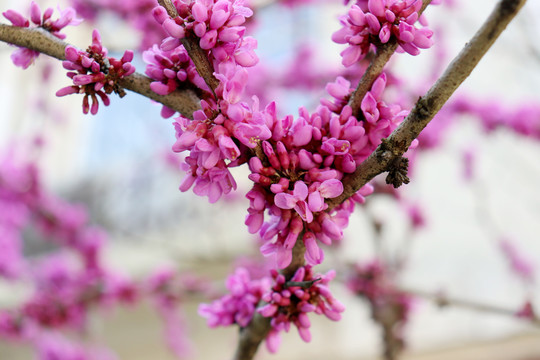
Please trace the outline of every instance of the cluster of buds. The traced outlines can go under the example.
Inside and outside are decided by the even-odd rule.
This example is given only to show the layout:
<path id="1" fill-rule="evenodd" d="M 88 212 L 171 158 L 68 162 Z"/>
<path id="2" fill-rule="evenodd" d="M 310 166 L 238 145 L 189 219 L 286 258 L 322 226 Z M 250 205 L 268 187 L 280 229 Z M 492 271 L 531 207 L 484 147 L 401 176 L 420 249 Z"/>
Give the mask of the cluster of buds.
<path id="1" fill-rule="evenodd" d="M 249 163 L 251 173 L 249 177 L 256 184 L 247 195 L 250 202 L 246 224 L 251 233 L 259 232 L 263 241 L 261 250 L 264 255 L 275 257 L 277 266 L 284 269 L 291 263 L 292 250 L 297 240 L 303 241 L 306 248 L 305 259 L 310 265 L 321 264 L 324 255 L 316 240 L 328 245 L 341 239 L 355 203 L 364 203 L 364 197 L 372 192 L 372 187 L 368 185 L 343 203 L 330 209 L 326 202 L 341 195 L 344 189 L 342 181 L 345 175 L 352 173 L 356 168 L 404 118 L 406 113 L 397 106 L 388 106 L 382 99 L 382 93 L 386 85 L 386 77 L 383 73 L 376 81 L 362 103 L 362 121 L 353 116 L 351 107 L 344 104 L 351 91 L 349 82 L 341 78 L 327 87 L 335 102 L 326 101 L 312 114 L 301 108 L 298 120 L 289 116 L 278 120 L 273 112 L 267 111 L 267 123 L 272 132 L 271 138 L 261 143 L 263 156 L 250 158 Z M 263 222 L 266 210 L 270 215 L 268 220 Z"/>
<path id="2" fill-rule="evenodd" d="M 174 123 L 177 140 L 173 147 L 174 152 L 189 152 L 182 167 L 188 173 L 180 187 L 183 192 L 193 187 L 195 194 L 209 197 L 210 202 L 215 202 L 223 195 L 236 188 L 236 183 L 228 168 L 245 163 L 245 158 L 239 155 L 249 153 L 249 148 L 255 148 L 258 141 L 268 139 L 271 135 L 264 118 L 263 111 L 258 111 L 258 100 L 254 97 L 252 106 L 241 100 L 247 81 L 247 72 L 246 67 L 255 65 L 258 60 L 253 51 L 256 46 L 256 40 L 244 36 L 245 31 L 244 22 L 253 12 L 244 6 L 242 1 L 221 1 L 174 1 L 178 17 L 171 18 L 164 7 L 158 6 L 152 11 L 156 20 L 170 36 L 163 41 L 160 47 L 154 47 L 145 52 L 145 60 L 148 64 L 146 72 L 155 81 L 150 85 L 157 94 L 168 94 L 180 86 L 193 88 L 201 97 L 201 110 L 194 113 L 192 119 L 182 116 L 177 117 Z M 185 37 L 200 37 L 200 46 L 215 70 L 214 75 L 220 84 L 214 89 L 210 89 L 203 79 L 199 76 L 181 41 Z M 161 115 L 168 117 L 174 115 L 172 110 L 164 108 Z"/>
<path id="3" fill-rule="evenodd" d="M 236 269 L 235 273 L 229 276 L 226 281 L 226 286 L 229 291 L 229 293 L 209 304 L 201 304 L 198 311 L 200 315 L 206 318 L 209 327 L 228 326 L 232 324 L 237 324 L 243 327 L 247 326 L 251 320 L 262 297 L 271 288 L 271 279 L 267 277 L 259 279 L 253 279 L 246 268 L 240 267 Z"/>
<path id="4" fill-rule="evenodd" d="M 237 324 L 242 327 L 246 327 L 251 321 L 256 312 L 265 317 L 271 318 L 271 330 L 266 339 L 266 344 L 270 352 L 276 352 L 280 344 L 280 331 L 289 331 L 292 323 L 296 326 L 302 339 L 307 342 L 311 341 L 309 313 L 324 315 L 334 321 L 338 321 L 345 308 L 331 293 L 327 285 L 335 276 L 335 271 L 330 271 L 325 275 L 314 274 L 311 266 L 301 266 L 289 281 L 275 270 L 271 270 L 271 276 L 264 276 L 260 278 L 254 278 L 246 268 L 240 267 L 227 279 L 226 284 L 229 293 L 209 304 L 200 304 L 199 309 L 199 314 L 207 319 L 209 327 L 226 326 Z"/>
<path id="5" fill-rule="evenodd" d="M 150 88 L 156 93 L 160 95 L 167 95 L 179 88 L 192 85 L 201 92 L 202 98 L 210 98 L 210 90 L 202 78 L 198 73 L 193 63 L 184 47 L 180 46 L 168 51 L 163 50 L 158 46 L 153 44 L 153 47 L 143 53 L 143 59 L 147 64 L 145 72 L 154 81 L 150 83 Z M 174 115 L 175 111 L 163 105 L 161 114 L 163 118 L 168 118 Z"/>
<path id="6" fill-rule="evenodd" d="M 432 44 L 431 39 L 433 32 L 427 28 L 416 28 L 415 24 L 419 18 L 419 12 L 422 6 L 422 0 L 369 0 L 367 1 L 359 1 L 351 7 L 347 15 L 340 18 L 342 28 L 333 34 L 332 40 L 337 43 L 350 45 L 341 53 L 343 65 L 348 67 L 365 57 L 373 45 L 389 43 L 391 37 L 395 39 L 402 50 L 412 55 L 418 55 L 421 49 L 430 48 Z"/>
<path id="7" fill-rule="evenodd" d="M 40 7 L 36 2 L 32 1 L 30 7 L 30 20 L 35 26 L 43 29 L 60 39 L 65 39 L 66 35 L 60 32 L 64 27 L 71 25 L 75 26 L 81 23 L 82 19 L 76 18 L 76 13 L 74 9 L 68 8 L 60 11 L 59 19 L 53 20 L 52 17 L 54 10 L 48 7 L 42 14 Z M 26 69 L 33 63 L 40 53 L 37 51 L 26 48 L 20 48 L 11 55 L 12 60 L 15 65 Z M 10 21 L 13 26 L 22 27 L 30 27 L 30 21 L 24 16 L 18 12 L 10 9 L 2 13 L 4 17 Z"/>
<path id="8" fill-rule="evenodd" d="M 267 304 L 257 310 L 262 316 L 272 318 L 270 332 L 266 339 L 266 344 L 269 352 L 277 352 L 280 341 L 280 331 L 288 332 L 292 323 L 297 327 L 300 336 L 306 343 L 311 340 L 309 313 L 323 314 L 332 321 L 339 321 L 345 308 L 331 293 L 327 285 L 335 276 L 335 271 L 330 271 L 324 275 L 317 275 L 313 273 L 311 266 L 304 266 L 299 268 L 291 279 L 287 282 L 285 276 L 272 269 L 272 277 L 275 283 L 271 290 L 265 293 L 262 298 Z"/>
<path id="9" fill-rule="evenodd" d="M 244 0 L 229 1 L 225 0 L 196 1 L 190 0 L 182 0 L 175 3 L 179 16 L 173 19 L 167 13 L 166 9 L 160 6 L 154 8 L 153 13 L 155 18 L 170 36 L 162 45 L 163 50 L 171 50 L 181 45 L 180 40 L 187 36 L 194 36 L 200 39 L 199 44 L 202 49 L 211 51 L 215 67 L 218 63 L 231 61 L 243 67 L 249 67 L 254 65 L 259 61 L 253 50 L 257 45 L 256 40 L 250 37 L 244 37 L 245 29 L 243 25 L 247 17 L 253 16 L 252 10 L 244 6 Z"/>
<path id="10" fill-rule="evenodd" d="M 85 94 L 83 100 L 83 113 L 96 115 L 99 107 L 98 96 L 106 107 L 111 103 L 108 95 L 114 92 L 122 98 L 125 94 L 124 90 L 117 84 L 118 80 L 135 73 L 135 67 L 130 63 L 133 59 L 133 52 L 129 50 L 125 51 L 124 54 L 120 60 L 111 57 L 107 57 L 107 49 L 102 46 L 99 32 L 95 29 L 92 34 L 92 43 L 86 51 L 79 50 L 72 46 L 67 46 L 65 50 L 65 55 L 66 59 L 63 63 L 63 67 L 68 70 L 67 76 L 73 80 L 73 85 L 65 87 L 57 91 L 56 95 L 59 97 L 77 93 Z M 89 99 L 93 100 L 91 106 Z"/>

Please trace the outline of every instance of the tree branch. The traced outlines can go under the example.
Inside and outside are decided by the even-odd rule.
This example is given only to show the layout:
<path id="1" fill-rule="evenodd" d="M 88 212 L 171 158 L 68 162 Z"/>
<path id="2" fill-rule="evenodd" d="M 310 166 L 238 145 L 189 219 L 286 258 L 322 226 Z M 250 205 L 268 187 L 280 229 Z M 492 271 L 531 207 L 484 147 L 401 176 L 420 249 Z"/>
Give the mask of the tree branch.
<path id="1" fill-rule="evenodd" d="M 199 38 L 186 34 L 186 37 L 180 40 L 194 63 L 199 74 L 214 93 L 219 84 L 217 78 L 213 75 L 214 69 L 207 56 L 205 51 L 199 46 Z M 158 0 L 159 5 L 163 6 L 166 10 L 169 16 L 174 19 L 179 16 L 179 15 L 175 7 L 170 0 Z"/>
<path id="2" fill-rule="evenodd" d="M 384 67 L 396 50 L 398 46 L 398 41 L 393 37 L 388 43 L 383 44 L 377 48 L 377 52 L 363 75 L 355 91 L 351 95 L 349 103 L 353 111 L 353 115 L 358 119 L 361 113 L 361 103 L 366 94 L 371 88 L 375 80 L 382 72 Z M 423 0 L 423 5 L 418 14 L 421 15 L 432 0 Z"/>
<path id="3" fill-rule="evenodd" d="M 496 306 L 489 304 L 480 303 L 465 299 L 451 298 L 443 294 L 435 294 L 423 291 L 408 289 L 402 289 L 402 291 L 417 297 L 425 298 L 434 302 L 441 307 L 450 306 L 454 306 L 469 309 L 480 312 L 504 315 L 513 317 L 517 317 L 518 311 Z M 533 314 L 529 321 L 536 326 L 540 326 L 540 318 Z"/>
<path id="4" fill-rule="evenodd" d="M 447 68 L 441 77 L 424 96 L 420 98 L 407 117 L 393 133 L 363 162 L 357 168 L 355 172 L 343 179 L 344 191 L 341 195 L 328 201 L 329 207 L 334 207 L 350 197 L 363 186 L 377 175 L 388 170 L 390 165 L 407 151 L 411 143 L 427 125 L 459 86 L 470 74 L 483 56 L 522 7 L 527 0 L 501 0 L 494 9 L 482 26 Z"/>
<path id="5" fill-rule="evenodd" d="M 69 44 L 57 38 L 42 28 L 29 28 L 17 27 L 4 24 L 0 24 L 0 41 L 37 51 L 55 58 L 59 60 L 65 60 L 65 48 Z M 150 84 L 153 80 L 139 73 L 135 73 L 118 81 L 118 84 L 124 88 L 156 101 L 180 113 L 184 116 L 191 118 L 194 111 L 198 110 L 200 107 L 199 103 L 200 99 L 196 96 L 195 92 L 188 88 L 176 90 L 170 94 L 165 96 L 157 94 L 150 89 Z"/>

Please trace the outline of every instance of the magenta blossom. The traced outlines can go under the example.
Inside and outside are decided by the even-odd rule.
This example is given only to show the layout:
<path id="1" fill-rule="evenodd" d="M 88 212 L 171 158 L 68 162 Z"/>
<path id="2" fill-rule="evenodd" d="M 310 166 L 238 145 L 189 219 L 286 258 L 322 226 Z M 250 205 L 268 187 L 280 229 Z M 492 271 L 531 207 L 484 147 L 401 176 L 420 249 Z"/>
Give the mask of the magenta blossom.
<path id="1" fill-rule="evenodd" d="M 92 115 L 96 115 L 99 107 L 98 96 L 106 107 L 111 103 L 108 94 L 115 92 L 121 97 L 125 95 L 124 89 L 120 88 L 117 82 L 122 78 L 130 75 L 135 72 L 135 67 L 130 63 L 133 59 L 133 52 L 129 50 L 124 53 L 123 57 L 119 60 L 107 56 L 107 49 L 102 46 L 101 41 L 101 37 L 98 31 L 94 30 L 92 34 L 92 44 L 87 51 L 81 51 L 71 46 L 66 46 L 65 53 L 66 59 L 63 63 L 64 68 L 71 71 L 66 75 L 73 80 L 74 85 L 63 88 L 57 91 L 56 95 L 60 97 L 71 94 L 80 93 L 85 94 L 83 100 L 83 113 L 87 115 L 89 111 Z M 89 99 L 92 100 L 91 106 Z"/>
<path id="2" fill-rule="evenodd" d="M 235 323 L 243 327 L 248 325 L 252 318 L 258 303 L 265 292 L 269 291 L 270 287 L 270 279 L 266 277 L 259 279 L 252 279 L 248 271 L 244 268 L 237 268 L 235 272 L 227 278 L 226 286 L 230 293 L 216 300 L 210 304 L 201 304 L 198 311 L 200 315 L 206 318 L 210 327 L 227 326 Z"/>
<path id="3" fill-rule="evenodd" d="M 352 6 L 347 15 L 339 19 L 343 27 L 332 35 L 332 40 L 338 43 L 350 45 L 341 53 L 343 58 L 342 62 L 344 66 L 350 66 L 364 58 L 369 51 L 380 43 L 384 44 L 389 42 L 391 38 L 395 39 L 401 49 L 413 55 L 418 55 L 421 48 L 425 49 L 431 47 L 432 43 L 431 39 L 433 32 L 427 28 L 416 28 L 415 24 L 419 18 L 419 11 L 422 5 L 422 0 L 371 0 L 359 2 Z"/>
<path id="4" fill-rule="evenodd" d="M 262 316 L 271 318 L 271 324 L 272 328 L 266 339 L 266 345 L 269 351 L 274 353 L 278 350 L 280 333 L 282 331 L 288 332 L 292 323 L 297 327 L 300 337 L 306 342 L 311 341 L 310 322 L 307 314 L 313 312 L 319 315 L 323 314 L 331 320 L 336 321 L 340 320 L 341 314 L 345 309 L 342 303 L 333 297 L 327 285 L 335 276 L 335 271 L 330 271 L 324 275 L 314 274 L 310 265 L 299 268 L 290 280 L 286 281 L 285 277 L 273 269 L 272 274 L 275 284 L 270 291 L 266 292 L 261 299 L 268 303 L 257 310 Z"/>

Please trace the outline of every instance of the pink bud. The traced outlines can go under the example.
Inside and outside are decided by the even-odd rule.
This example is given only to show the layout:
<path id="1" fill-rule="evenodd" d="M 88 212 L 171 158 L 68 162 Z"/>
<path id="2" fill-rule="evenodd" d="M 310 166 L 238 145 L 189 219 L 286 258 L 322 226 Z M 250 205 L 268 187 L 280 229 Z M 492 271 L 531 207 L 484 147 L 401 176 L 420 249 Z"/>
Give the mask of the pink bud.
<path id="1" fill-rule="evenodd" d="M 70 94 L 74 94 L 79 92 L 79 87 L 77 86 L 69 86 L 61 89 L 56 92 L 56 96 L 60 97 L 65 96 Z"/>
<path id="2" fill-rule="evenodd" d="M 431 38 L 433 34 L 431 30 L 426 28 L 422 28 L 415 31 L 413 44 L 418 47 L 423 49 L 427 49 L 433 45 L 433 41 Z"/>
<path id="3" fill-rule="evenodd" d="M 274 200 L 275 205 L 282 209 L 291 209 L 295 206 L 297 201 L 293 195 L 286 193 L 282 192 L 275 195 Z"/>
<path id="4" fill-rule="evenodd" d="M 360 46 L 349 46 L 344 50 L 340 53 L 342 57 L 342 64 L 346 67 L 352 66 L 352 65 L 365 56 L 366 55 L 362 53 L 362 50 Z"/>
<path id="5" fill-rule="evenodd" d="M 307 232 L 304 236 L 303 240 L 306 247 L 305 259 L 308 263 L 312 265 L 316 265 L 321 263 L 323 258 L 323 254 L 322 250 L 318 247 L 315 236 L 312 232 Z"/>
<path id="6" fill-rule="evenodd" d="M 230 15 L 229 11 L 218 9 L 216 12 L 215 7 L 210 20 L 210 28 L 216 30 L 214 29 L 218 29 L 223 26 L 228 19 Z"/>
<path id="7" fill-rule="evenodd" d="M 343 237 L 343 233 L 339 226 L 329 217 L 327 217 L 323 220 L 322 224 L 322 228 L 323 232 L 333 240 L 338 240 L 342 238 Z"/>
<path id="8" fill-rule="evenodd" d="M 220 31 L 219 35 L 218 37 L 220 41 L 227 42 L 235 42 L 237 41 L 244 35 L 245 31 L 245 27 L 237 26 L 235 27 L 227 27 Z"/>
<path id="9" fill-rule="evenodd" d="M 385 8 L 383 0 L 369 0 L 368 3 L 368 8 L 371 13 L 378 17 L 384 17 L 385 15 Z"/>
<path id="10" fill-rule="evenodd" d="M 353 25 L 357 26 L 362 27 L 366 25 L 366 21 L 364 12 L 356 5 L 353 5 L 350 10 L 348 14 L 349 16 L 349 20 Z"/>
<path id="11" fill-rule="evenodd" d="M 211 30 L 207 32 L 206 32 L 204 36 L 201 38 L 200 43 L 201 48 L 207 50 L 212 48 L 216 45 L 217 39 L 217 31 L 215 30 Z"/>
<path id="12" fill-rule="evenodd" d="M 386 43 L 389 41 L 391 34 L 391 29 L 390 31 L 391 26 L 390 23 L 385 23 L 382 27 L 379 33 L 379 37 L 381 41 L 381 43 Z"/>
<path id="13" fill-rule="evenodd" d="M 167 19 L 169 19 L 169 17 L 165 8 L 161 6 L 156 6 L 152 11 L 152 16 L 153 14 L 155 20 L 160 24 L 164 24 L 162 23 Z"/>
<path id="14" fill-rule="evenodd" d="M 10 21 L 14 26 L 21 27 L 28 27 L 29 25 L 29 21 L 22 15 L 16 11 L 10 9 L 2 13 L 4 17 Z"/>
<path id="15" fill-rule="evenodd" d="M 202 23 L 206 22 L 208 19 L 208 11 L 206 7 L 200 2 L 195 2 L 192 7 L 192 14 L 195 20 Z"/>
<path id="16" fill-rule="evenodd" d="M 291 263 L 292 259 L 292 249 L 287 249 L 283 247 L 279 247 L 277 248 L 276 259 L 276 264 L 279 269 L 283 269 L 285 268 Z"/>
<path id="17" fill-rule="evenodd" d="M 183 26 L 177 24 L 173 19 L 169 18 L 167 18 L 163 23 L 162 25 L 165 31 L 171 36 L 175 38 L 180 39 L 184 38 L 185 34 L 185 30 L 184 30 Z"/>
<path id="18" fill-rule="evenodd" d="M 399 25 L 399 32 L 398 37 L 400 41 L 407 43 L 412 42 L 414 39 L 414 34 L 415 30 L 413 26 L 408 24 L 402 21 Z"/>
<path id="19" fill-rule="evenodd" d="M 342 194 L 344 189 L 343 187 L 343 183 L 339 180 L 335 179 L 330 179 L 325 181 L 319 186 L 318 190 L 323 198 L 334 198 Z"/>
<path id="20" fill-rule="evenodd" d="M 262 145 L 263 149 L 264 152 L 273 168 L 277 170 L 281 169 L 281 165 L 277 157 L 271 144 L 267 141 L 263 141 Z"/>
<path id="21" fill-rule="evenodd" d="M 262 316 L 267 317 L 272 317 L 277 312 L 278 308 L 279 307 L 275 304 L 268 304 L 262 307 L 257 310 Z"/>
<path id="22" fill-rule="evenodd" d="M 395 21 L 396 17 L 395 13 L 390 10 L 387 9 L 385 12 L 385 16 L 386 20 L 390 23 L 393 23 Z"/>
<path id="23" fill-rule="evenodd" d="M 41 20 L 42 22 L 41 15 L 41 11 L 39 5 L 34 1 L 32 1 L 30 7 L 30 14 L 32 22 L 37 25 L 41 25 Z"/>
<path id="24" fill-rule="evenodd" d="M 257 64 L 259 60 L 257 56 L 253 50 L 239 50 L 234 53 L 234 58 L 237 64 L 238 64 L 245 67 L 251 67 Z"/>
<path id="25" fill-rule="evenodd" d="M 366 20 L 368 25 L 369 31 L 372 34 L 378 34 L 381 27 L 381 25 L 379 21 L 376 16 L 370 13 L 367 13 L 366 16 Z"/>
<path id="26" fill-rule="evenodd" d="M 202 22 L 198 23 L 196 23 L 193 28 L 193 30 L 196 36 L 201 37 L 203 37 L 205 34 L 207 30 L 207 28 L 206 23 Z"/>

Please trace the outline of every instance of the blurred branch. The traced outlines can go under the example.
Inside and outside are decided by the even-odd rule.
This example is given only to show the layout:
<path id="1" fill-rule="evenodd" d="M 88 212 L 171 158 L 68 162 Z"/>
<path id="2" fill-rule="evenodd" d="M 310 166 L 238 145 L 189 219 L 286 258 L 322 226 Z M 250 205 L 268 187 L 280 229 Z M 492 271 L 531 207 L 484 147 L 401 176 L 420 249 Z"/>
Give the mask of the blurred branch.
<path id="1" fill-rule="evenodd" d="M 354 173 L 343 178 L 344 192 L 338 197 L 331 199 L 327 202 L 331 208 L 347 199 L 377 175 L 389 170 L 392 165 L 407 151 L 412 142 L 429 123 L 454 92 L 469 75 L 494 42 L 526 2 L 526 0 L 501 0 L 494 9 L 482 26 L 447 68 L 444 73 L 424 96 L 420 98 L 405 120 L 400 125 L 366 160 L 359 165 Z"/>
<path id="2" fill-rule="evenodd" d="M 504 315 L 517 318 L 520 310 L 516 310 L 495 306 L 490 304 L 480 303 L 465 299 L 451 298 L 441 293 L 431 293 L 424 291 L 409 289 L 401 289 L 401 290 L 414 296 L 427 299 L 433 301 L 440 307 L 453 306 L 472 310 L 480 312 Z M 534 314 L 529 314 L 531 315 L 520 317 L 529 319 L 530 323 L 536 326 L 540 326 L 540 317 Z"/>
<path id="3" fill-rule="evenodd" d="M 48 32 L 40 28 L 29 28 L 17 27 L 4 24 L 0 24 L 0 41 L 37 51 L 55 58 L 59 60 L 65 60 L 65 48 L 69 44 L 59 39 Z M 190 89 L 185 88 L 177 90 L 168 95 L 158 95 L 150 89 L 150 84 L 153 80 L 139 73 L 135 73 L 118 81 L 119 85 L 124 88 L 156 101 L 178 112 L 187 117 L 192 118 L 192 113 L 199 108 L 199 100 L 195 93 Z"/>

